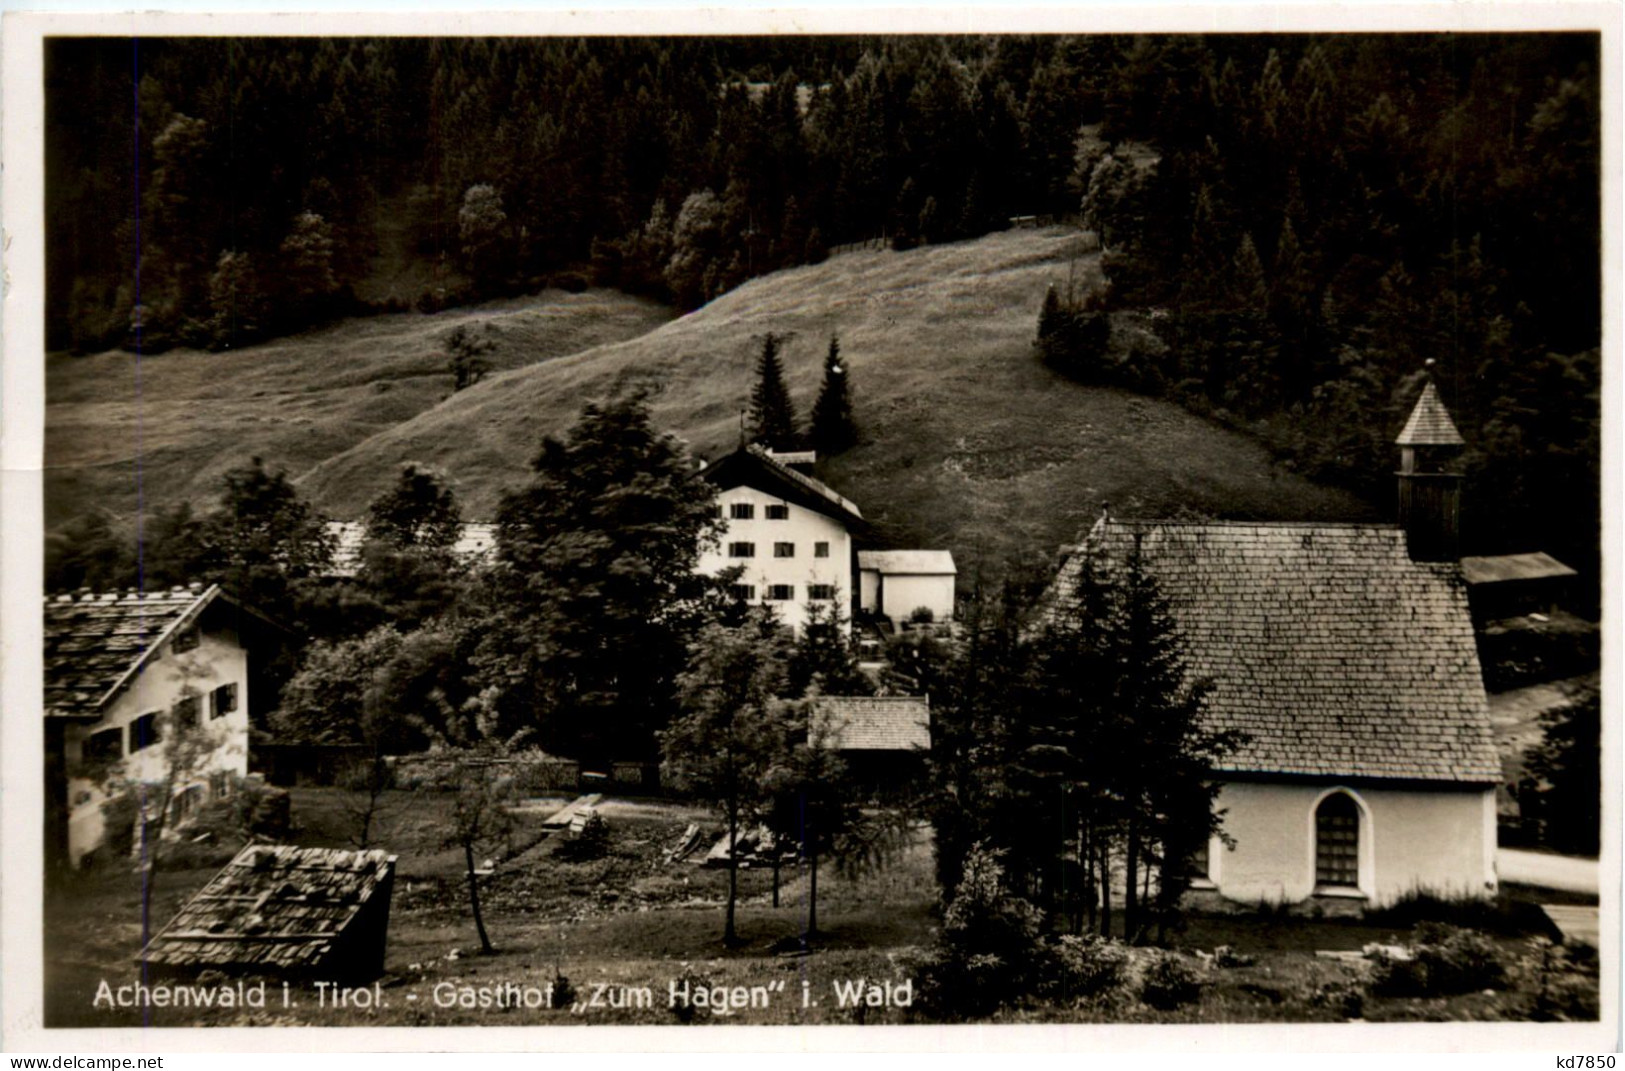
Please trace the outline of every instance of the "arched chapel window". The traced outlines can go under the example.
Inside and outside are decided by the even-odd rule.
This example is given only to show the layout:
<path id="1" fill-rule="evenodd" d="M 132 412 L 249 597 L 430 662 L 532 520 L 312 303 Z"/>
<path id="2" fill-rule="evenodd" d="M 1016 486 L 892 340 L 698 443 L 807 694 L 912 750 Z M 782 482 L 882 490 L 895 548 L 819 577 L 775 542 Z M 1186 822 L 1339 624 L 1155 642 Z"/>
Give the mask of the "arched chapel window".
<path id="1" fill-rule="evenodd" d="M 1356 887 L 1359 879 L 1359 809 L 1353 798 L 1340 791 L 1325 797 L 1316 810 L 1316 883 L 1320 886 Z"/>

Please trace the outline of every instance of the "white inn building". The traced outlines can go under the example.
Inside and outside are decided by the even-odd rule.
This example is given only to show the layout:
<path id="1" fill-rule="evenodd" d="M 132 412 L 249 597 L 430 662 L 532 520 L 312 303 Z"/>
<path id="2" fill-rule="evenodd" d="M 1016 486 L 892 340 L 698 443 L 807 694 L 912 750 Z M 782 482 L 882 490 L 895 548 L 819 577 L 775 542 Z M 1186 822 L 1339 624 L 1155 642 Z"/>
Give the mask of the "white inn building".
<path id="1" fill-rule="evenodd" d="M 799 630 L 807 621 L 809 606 L 828 605 L 842 623 L 850 623 L 856 604 L 856 560 L 853 534 L 864 522 L 858 507 L 817 479 L 796 470 L 760 446 L 751 445 L 731 453 L 703 471 L 702 476 L 717 487 L 717 509 L 727 528 L 716 546 L 703 551 L 697 568 L 711 576 L 733 567 L 742 567 L 735 592 L 748 603 L 771 605 L 782 622 Z"/>

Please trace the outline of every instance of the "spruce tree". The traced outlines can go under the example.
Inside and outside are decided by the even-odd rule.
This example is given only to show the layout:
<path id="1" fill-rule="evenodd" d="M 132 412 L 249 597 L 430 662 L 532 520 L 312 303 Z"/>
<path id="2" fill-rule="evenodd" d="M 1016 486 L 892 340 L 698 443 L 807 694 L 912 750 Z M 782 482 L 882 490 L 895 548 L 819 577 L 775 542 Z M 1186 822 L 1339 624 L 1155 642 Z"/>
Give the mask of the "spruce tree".
<path id="1" fill-rule="evenodd" d="M 788 451 L 797 449 L 798 441 L 794 412 L 788 391 L 784 383 L 779 354 L 780 339 L 770 333 L 765 336 L 761 355 L 758 362 L 757 382 L 752 394 L 750 408 L 750 419 L 754 440 L 774 451 Z"/>
<path id="2" fill-rule="evenodd" d="M 850 375 L 848 367 L 839 360 L 839 339 L 832 335 L 824 366 L 824 377 L 819 396 L 813 409 L 811 434 L 814 448 L 822 455 L 837 454 L 857 444 L 857 428 L 853 415 L 850 394 Z"/>

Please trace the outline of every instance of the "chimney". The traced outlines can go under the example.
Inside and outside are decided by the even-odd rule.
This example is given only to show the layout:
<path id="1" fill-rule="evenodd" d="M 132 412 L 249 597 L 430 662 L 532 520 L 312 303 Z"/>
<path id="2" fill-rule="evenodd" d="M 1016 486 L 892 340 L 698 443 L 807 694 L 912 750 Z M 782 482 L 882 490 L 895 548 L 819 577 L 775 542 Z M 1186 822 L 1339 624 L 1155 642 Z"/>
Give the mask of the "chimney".
<path id="1" fill-rule="evenodd" d="M 1431 359 L 1427 364 L 1422 392 L 1396 443 L 1401 449 L 1401 467 L 1398 476 L 1400 526 L 1405 530 L 1410 557 L 1416 561 L 1454 561 L 1459 559 L 1461 473 L 1454 468 L 1463 441 L 1433 382 Z"/>

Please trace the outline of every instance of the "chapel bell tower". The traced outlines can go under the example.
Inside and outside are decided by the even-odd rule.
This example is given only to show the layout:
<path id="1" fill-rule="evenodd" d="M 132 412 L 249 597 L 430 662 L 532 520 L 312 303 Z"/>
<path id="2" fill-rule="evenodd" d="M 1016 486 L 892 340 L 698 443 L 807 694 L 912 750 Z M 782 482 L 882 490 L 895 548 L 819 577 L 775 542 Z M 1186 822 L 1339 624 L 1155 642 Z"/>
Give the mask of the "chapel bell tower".
<path id="1" fill-rule="evenodd" d="M 1417 561 L 1453 561 L 1459 558 L 1460 503 L 1462 475 L 1455 467 L 1464 441 L 1439 395 L 1431 374 L 1431 360 L 1420 397 L 1395 443 L 1401 448 L 1401 467 L 1398 477 L 1400 526 L 1405 530 L 1410 557 Z"/>

